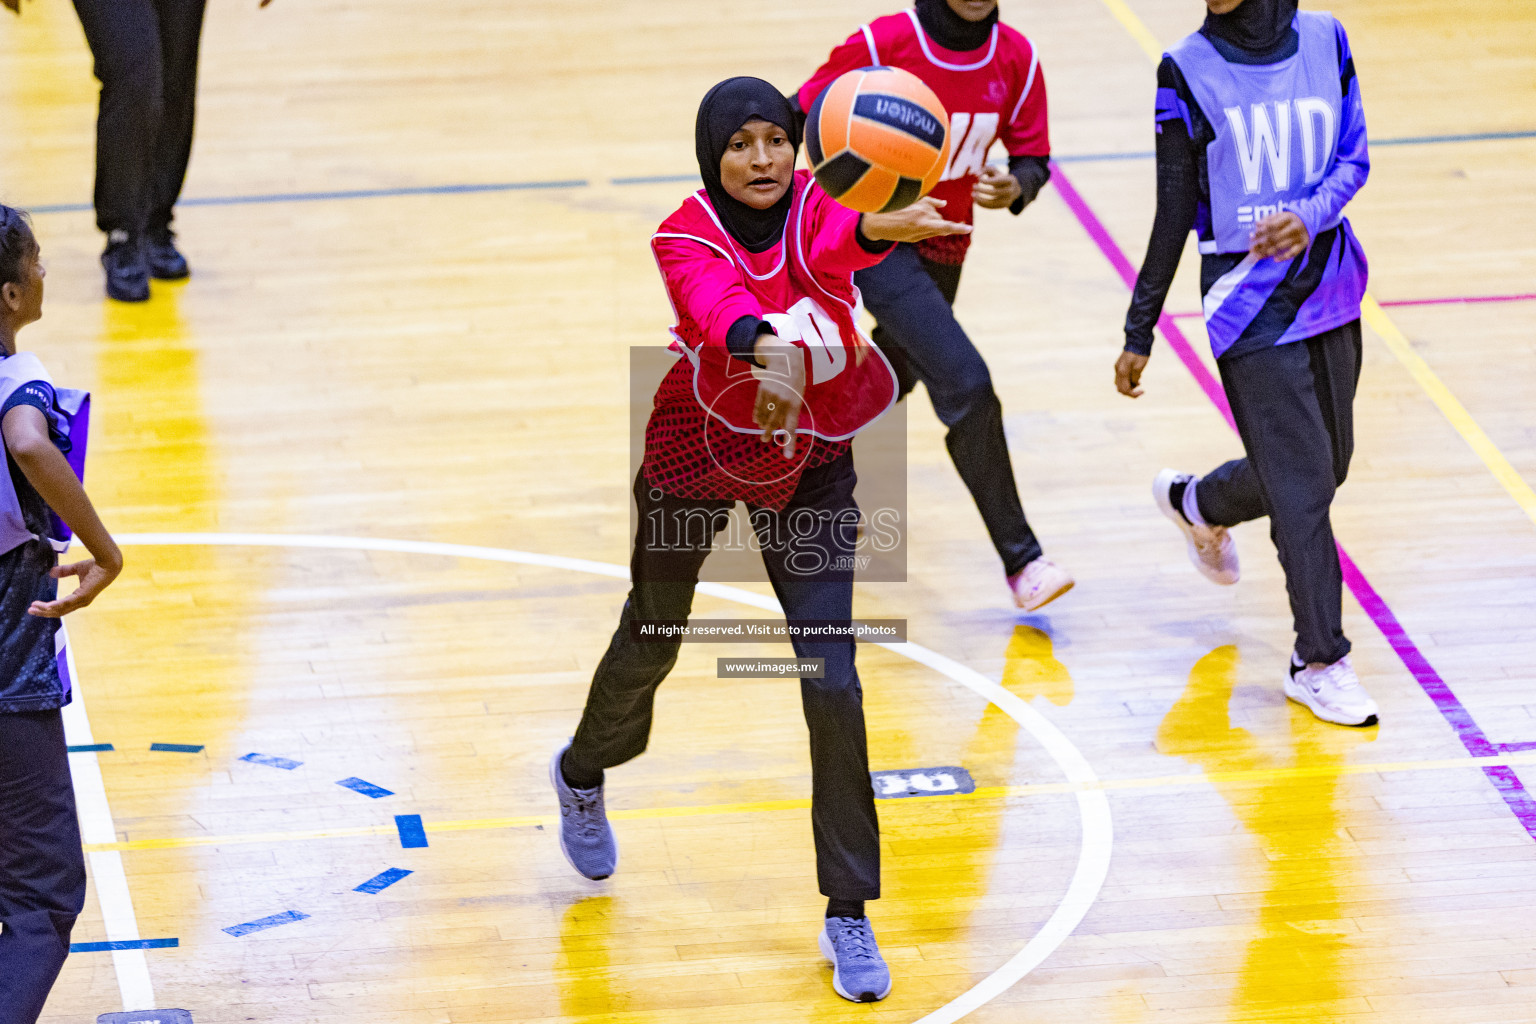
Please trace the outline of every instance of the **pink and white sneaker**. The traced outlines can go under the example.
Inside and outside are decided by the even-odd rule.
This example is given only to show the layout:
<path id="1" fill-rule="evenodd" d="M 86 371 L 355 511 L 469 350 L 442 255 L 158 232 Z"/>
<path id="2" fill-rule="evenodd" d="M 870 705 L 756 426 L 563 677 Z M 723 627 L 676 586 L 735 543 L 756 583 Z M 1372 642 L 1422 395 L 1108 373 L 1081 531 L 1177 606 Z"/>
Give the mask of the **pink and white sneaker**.
<path id="1" fill-rule="evenodd" d="M 1175 483 L 1194 481 L 1195 477 L 1164 468 L 1155 478 L 1152 490 L 1158 508 L 1186 536 L 1188 556 L 1191 562 L 1203 576 L 1219 585 L 1233 585 L 1240 579 L 1240 565 L 1235 543 L 1226 527 L 1193 524 L 1172 504 L 1170 492 Z"/>
<path id="2" fill-rule="evenodd" d="M 1034 611 L 1047 605 L 1073 588 L 1075 581 L 1065 570 L 1042 556 L 1027 564 L 1022 571 L 1007 578 L 1016 606 L 1024 611 Z"/>

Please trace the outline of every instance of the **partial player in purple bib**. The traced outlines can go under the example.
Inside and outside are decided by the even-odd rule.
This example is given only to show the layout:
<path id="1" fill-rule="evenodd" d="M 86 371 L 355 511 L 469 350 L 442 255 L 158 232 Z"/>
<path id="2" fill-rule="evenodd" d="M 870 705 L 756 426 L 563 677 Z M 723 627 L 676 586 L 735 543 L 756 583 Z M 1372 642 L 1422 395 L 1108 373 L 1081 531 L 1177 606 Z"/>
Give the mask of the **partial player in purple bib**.
<path id="1" fill-rule="evenodd" d="M 1159 69 L 1156 107 L 1158 203 L 1152 235 L 1125 324 L 1125 345 L 1114 369 L 1119 392 L 1137 398 L 1159 315 L 1190 229 L 1198 236 L 1205 325 L 1246 454 L 1200 477 L 1164 469 L 1154 481 L 1154 499 L 1185 536 L 1190 556 L 1201 573 L 1219 585 L 1238 582 L 1238 557 L 1228 527 L 1267 516 L 1285 575 L 1297 638 L 1283 684 L 1286 694 L 1325 721 L 1354 726 L 1375 725 L 1379 711 L 1352 669 L 1342 623 L 1342 575 L 1330 523 L 1330 505 L 1347 472 L 1353 446 L 1352 409 L 1361 365 L 1360 303 L 1366 289 L 1367 263 L 1343 210 L 1368 177 L 1367 136 L 1358 82 L 1345 30 L 1330 13 L 1298 11 L 1296 0 L 1208 0 L 1205 24 L 1165 53 Z"/>
<path id="2" fill-rule="evenodd" d="M 16 332 L 40 317 L 45 273 L 37 243 L 23 214 L 0 205 L 0 430 L 6 454 L 6 470 L 0 473 L 0 1020 L 7 1024 L 35 1023 L 69 951 L 71 930 L 84 905 L 86 878 L 61 712 L 72 696 L 67 639 L 60 617 L 91 602 L 122 570 L 122 557 L 81 486 L 90 396 L 57 387 L 34 354 L 16 352 Z M 58 554 L 67 547 L 72 529 L 93 556 L 70 565 L 58 566 Z M 80 586 L 66 597 L 58 597 L 58 579 L 77 576 Z"/>

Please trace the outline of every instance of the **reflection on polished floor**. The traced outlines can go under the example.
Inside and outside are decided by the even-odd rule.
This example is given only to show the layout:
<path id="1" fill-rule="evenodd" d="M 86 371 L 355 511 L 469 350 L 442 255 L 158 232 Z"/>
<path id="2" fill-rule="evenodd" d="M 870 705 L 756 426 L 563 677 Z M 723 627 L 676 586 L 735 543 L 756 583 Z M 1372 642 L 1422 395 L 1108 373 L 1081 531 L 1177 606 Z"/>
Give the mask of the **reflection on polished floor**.
<path id="1" fill-rule="evenodd" d="M 1367 330 L 1355 465 L 1335 507 L 1335 530 L 1369 586 L 1346 598 L 1346 627 L 1383 723 L 1367 731 L 1326 727 L 1282 697 L 1291 615 L 1265 526 L 1237 530 L 1245 580 L 1233 589 L 1206 585 L 1146 495 L 1161 466 L 1203 470 L 1238 452 L 1238 441 L 1163 339 L 1135 405 L 1109 384 L 1128 293 L 1061 189 L 1073 187 L 1115 248 L 1137 261 L 1151 221 L 1153 69 L 1130 26 L 1166 46 L 1199 20 L 1198 0 L 1003 0 L 1003 16 L 1037 42 L 1049 84 L 1058 179 L 1022 217 L 981 216 L 957 309 L 992 368 L 1030 521 L 1079 586 L 1042 615 L 1018 616 L 923 393 L 908 414 L 908 582 L 860 585 L 858 615 L 902 619 L 925 652 L 861 648 L 873 768 L 965 767 L 976 792 L 881 801 L 886 896 L 870 908 L 897 985 L 886 1003 L 856 1007 L 835 997 L 814 941 L 824 903 L 814 887 L 805 729 L 794 683 L 718 679 L 715 658 L 789 652 L 741 645 L 689 645 L 660 694 L 649 753 L 610 776 L 622 868 L 600 885 L 573 875 L 557 850 L 544 765 L 573 725 L 625 592 L 623 580 L 560 559 L 628 562 L 628 348 L 656 343 L 671 321 L 646 239 L 689 190 L 695 105 L 710 83 L 737 72 L 795 85 L 856 25 L 895 4 L 727 1 L 707 18 L 682 0 L 552 5 L 467 0 L 210 4 L 198 139 L 178 227 L 195 273 L 138 308 L 103 303 L 90 210 L 95 82 L 71 6 L 40 1 L 0 26 L 0 201 L 31 207 L 49 264 L 47 316 L 25 338 L 61 381 L 92 389 L 98 418 L 88 484 L 128 554 L 129 571 L 71 627 L 93 736 L 118 842 L 139 938 L 178 940 L 142 954 L 158 1005 L 190 1008 L 198 1024 L 830 1022 L 1003 1022 L 1469 1024 L 1536 1020 L 1536 811 L 1525 786 L 1536 786 L 1536 524 L 1376 329 Z M 1536 208 L 1527 183 L 1536 147 L 1536 8 L 1340 0 L 1331 7 L 1349 29 L 1376 143 L 1372 181 L 1351 209 L 1386 317 L 1517 476 L 1535 483 Z M 986 988 L 1067 900 L 1084 855 L 1083 792 L 1105 794 L 1114 824 L 1107 879 L 1042 962 L 1009 987 Z M 70 958 L 43 1021 L 69 1024 L 122 1008 L 122 957 L 94 951 Z M 1197 258 L 1189 252 L 1168 307 L 1199 350 Z M 106 942 L 115 927 L 93 891 L 76 940 Z M 715 619 L 759 614 L 721 593 L 700 594 L 694 613 Z M 1070 756 L 1090 765 L 1097 787 L 1071 782 Z M 411 873 L 374 892 L 363 885 L 394 869 Z M 529 553 L 507 560 L 436 544 Z M 428 845 L 401 845 L 414 815 Z"/>

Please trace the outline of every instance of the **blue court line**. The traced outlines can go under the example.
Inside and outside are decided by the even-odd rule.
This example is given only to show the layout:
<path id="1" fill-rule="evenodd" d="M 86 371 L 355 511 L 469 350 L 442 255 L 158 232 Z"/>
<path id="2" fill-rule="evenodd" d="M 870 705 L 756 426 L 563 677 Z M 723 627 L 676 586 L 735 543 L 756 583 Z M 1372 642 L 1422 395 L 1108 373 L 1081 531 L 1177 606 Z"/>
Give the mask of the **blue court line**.
<path id="1" fill-rule="evenodd" d="M 98 744 L 76 745 L 71 745 L 66 747 L 67 753 L 82 752 L 107 752 L 115 750 L 112 743 L 99 743 Z"/>
<path id="2" fill-rule="evenodd" d="M 666 183 L 681 183 L 699 181 L 701 177 L 696 173 L 687 173 L 685 174 L 670 174 L 628 177 L 621 177 L 609 179 L 610 183 L 614 185 L 636 185 Z"/>
<path id="3" fill-rule="evenodd" d="M 511 192 L 517 191 L 570 189 L 588 187 L 593 183 L 585 178 L 491 183 L 448 184 L 444 185 L 184 198 L 178 204 L 182 206 L 225 206 L 374 198 Z M 1536 131 L 1514 131 L 1379 139 L 1370 139 L 1370 146 L 1428 145 L 1497 140 L 1515 140 L 1536 138 Z M 1155 155 L 1151 150 L 1113 153 L 1069 154 L 1053 157 L 1057 163 L 1087 163 L 1151 159 Z M 618 186 L 691 182 L 699 180 L 696 173 L 611 178 L 608 183 Z M 32 215 L 90 212 L 91 203 L 67 203 L 26 207 Z"/>
<path id="4" fill-rule="evenodd" d="M 282 913 L 222 929 L 226 933 L 234 937 L 240 937 L 255 932 L 306 919 L 311 916 L 297 911 L 287 911 Z"/>
<path id="5" fill-rule="evenodd" d="M 395 820 L 402 848 L 424 848 L 429 845 L 425 834 L 421 815 L 396 815 Z"/>
<path id="6" fill-rule="evenodd" d="M 1536 137 L 1536 131 L 1513 131 L 1448 135 L 1403 137 L 1377 140 L 1373 139 L 1369 140 L 1369 146 L 1424 145 L 1481 141 L 1526 139 Z"/>
<path id="7" fill-rule="evenodd" d="M 1150 159 L 1155 158 L 1155 151 L 1136 151 L 1130 152 L 1067 155 L 1052 158 L 1055 163 L 1076 163 L 1099 162 Z"/>
<path id="8" fill-rule="evenodd" d="M 72 943 L 69 948 L 70 953 L 79 953 L 174 948 L 179 946 L 179 938 L 162 938 L 137 940 Z"/>
<path id="9" fill-rule="evenodd" d="M 390 868 L 356 887 L 353 891 L 371 894 L 375 894 L 392 885 L 409 875 L 413 873 L 410 869 Z"/>
<path id="10" fill-rule="evenodd" d="M 218 206 L 305 202 L 351 199 L 430 195 L 485 193 L 586 187 L 591 183 L 584 179 L 458 184 L 427 186 L 282 193 L 184 198 L 178 201 L 178 206 Z M 67 203 L 32 207 L 27 211 L 34 215 L 91 211 L 91 203 Z"/>
<path id="11" fill-rule="evenodd" d="M 302 762 L 276 756 L 252 752 L 238 759 L 242 761 L 274 767 L 286 770 L 293 770 L 302 765 Z"/>
<path id="12" fill-rule="evenodd" d="M 171 743 L 151 743 L 150 751 L 193 753 L 201 752 L 205 749 L 204 745 L 181 744 Z"/>
<path id="13" fill-rule="evenodd" d="M 375 799 L 393 795 L 395 793 L 384 788 L 355 777 L 340 780 L 335 784 Z"/>

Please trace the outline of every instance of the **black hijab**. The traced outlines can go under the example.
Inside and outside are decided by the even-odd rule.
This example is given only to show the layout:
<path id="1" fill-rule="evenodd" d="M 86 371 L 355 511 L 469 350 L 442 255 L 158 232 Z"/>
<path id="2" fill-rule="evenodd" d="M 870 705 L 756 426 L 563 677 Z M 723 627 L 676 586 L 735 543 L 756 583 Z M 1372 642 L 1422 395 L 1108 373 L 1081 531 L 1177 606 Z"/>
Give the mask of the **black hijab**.
<path id="1" fill-rule="evenodd" d="M 1250 57 L 1271 55 L 1284 48 L 1292 33 L 1292 22 L 1298 7 L 1298 0 L 1244 0 L 1237 8 L 1225 14 L 1207 13 L 1204 29 L 1208 36 L 1227 42 Z"/>
<path id="2" fill-rule="evenodd" d="M 916 0 L 915 7 L 918 19 L 926 33 L 943 48 L 962 52 L 981 48 L 989 42 L 993 27 L 997 23 L 999 15 L 996 7 L 989 16 L 978 22 L 970 22 L 954 12 L 945 0 Z"/>
<path id="3" fill-rule="evenodd" d="M 732 237 L 749 252 L 762 252 L 776 244 L 782 235 L 793 199 L 793 186 L 771 208 L 760 210 L 730 196 L 722 185 L 720 164 L 731 137 L 750 120 L 762 119 L 783 129 L 792 147 L 798 148 L 800 140 L 797 120 L 787 98 L 768 82 L 753 77 L 735 77 L 719 83 L 708 92 L 701 103 L 696 120 L 696 152 L 701 176 L 711 203 Z"/>

